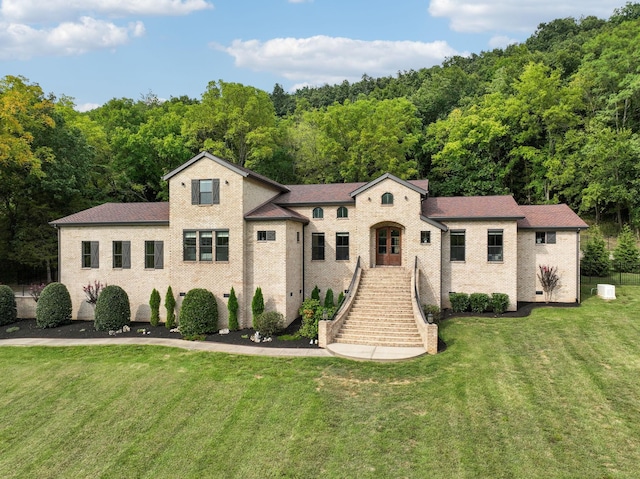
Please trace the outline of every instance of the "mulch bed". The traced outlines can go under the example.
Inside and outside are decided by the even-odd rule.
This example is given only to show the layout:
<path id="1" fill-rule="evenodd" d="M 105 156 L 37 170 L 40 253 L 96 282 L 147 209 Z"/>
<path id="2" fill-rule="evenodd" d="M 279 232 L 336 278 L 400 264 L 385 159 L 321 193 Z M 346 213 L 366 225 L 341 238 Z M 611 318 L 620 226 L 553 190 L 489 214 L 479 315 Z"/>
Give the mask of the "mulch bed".
<path id="1" fill-rule="evenodd" d="M 519 302 L 517 311 L 510 311 L 500 314 L 496 314 L 492 312 L 482 313 L 465 312 L 463 313 L 454 313 L 452 310 L 448 309 L 443 312 L 443 319 L 454 317 L 503 317 L 507 318 L 512 317 L 525 317 L 529 316 L 534 308 L 553 307 L 555 308 L 560 307 L 579 307 L 579 303 L 551 303 L 529 302 Z"/>
<path id="2" fill-rule="evenodd" d="M 164 338 L 179 339 L 183 337 L 178 333 L 172 333 L 162 324 L 156 327 L 152 326 L 147 322 L 131 322 L 130 331 L 111 336 L 106 332 L 95 330 L 93 321 L 75 320 L 68 324 L 53 328 L 42 329 L 37 327 L 35 319 L 25 319 L 0 327 L 0 339 L 19 338 L 55 338 L 62 339 L 69 338 L 76 339 L 119 337 Z M 254 343 L 249 338 L 255 333 L 251 328 L 238 331 L 232 331 L 227 334 L 214 334 L 206 336 L 206 341 L 247 346 L 256 346 L 266 348 L 319 348 L 316 344 L 310 345 L 308 339 L 283 340 L 275 336 L 271 342 Z M 293 334 L 299 330 L 301 323 L 300 318 L 291 324 L 282 334 Z M 7 332 L 16 327 L 20 328 L 12 332 Z M 145 330 L 144 334 L 141 330 Z"/>

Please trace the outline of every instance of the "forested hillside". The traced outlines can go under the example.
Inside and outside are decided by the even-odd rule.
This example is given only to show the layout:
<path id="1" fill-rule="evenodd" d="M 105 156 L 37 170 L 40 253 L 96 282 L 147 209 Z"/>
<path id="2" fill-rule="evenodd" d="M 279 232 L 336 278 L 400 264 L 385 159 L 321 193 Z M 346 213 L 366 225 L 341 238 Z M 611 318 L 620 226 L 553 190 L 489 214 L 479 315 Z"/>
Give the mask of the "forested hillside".
<path id="1" fill-rule="evenodd" d="M 512 194 L 522 204 L 565 202 L 586 218 L 598 221 L 605 219 L 640 227 L 640 4 L 628 4 L 604 20 L 593 17 L 559 19 L 542 25 L 524 44 L 447 60 L 442 65 L 375 79 L 364 74 L 360 82 L 302 89 L 290 94 L 277 84 L 271 93 L 222 80 L 210 82 L 200 98 L 176 97 L 163 102 L 151 93 L 137 99 L 119 98 L 85 114 L 75 111 L 72 99 L 43 93 L 35 79 L 7 76 L 0 83 L 0 281 L 25 281 L 56 268 L 57 236 L 47 222 L 90 206 L 109 201 L 166 201 L 168 189 L 160 177 L 203 149 L 287 184 L 366 181 L 388 171 L 404 179 L 430 178 L 432 195 Z"/>

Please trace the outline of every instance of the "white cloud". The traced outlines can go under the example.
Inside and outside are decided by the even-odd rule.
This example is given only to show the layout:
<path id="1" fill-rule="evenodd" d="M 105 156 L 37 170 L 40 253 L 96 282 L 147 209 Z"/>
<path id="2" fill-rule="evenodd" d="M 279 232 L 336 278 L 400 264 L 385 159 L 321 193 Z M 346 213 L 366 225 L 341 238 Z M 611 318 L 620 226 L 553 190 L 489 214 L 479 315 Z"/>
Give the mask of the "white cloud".
<path id="1" fill-rule="evenodd" d="M 112 49 L 127 44 L 133 38 L 145 35 L 145 28 L 143 22 L 136 19 L 118 24 L 113 21 L 114 18 L 142 16 L 185 15 L 195 11 L 214 8 L 208 0 L 13 0 L 0 0 L 0 59 L 28 59 L 35 56 L 54 55 L 77 55 L 100 49 Z"/>
<path id="2" fill-rule="evenodd" d="M 438 41 L 429 43 L 410 41 L 364 41 L 338 37 L 315 36 L 308 38 L 278 38 L 263 42 L 256 40 L 235 40 L 227 47 L 216 44 L 210 44 L 214 48 L 224 51 L 235 58 L 235 65 L 257 71 L 265 71 L 282 76 L 299 84 L 315 85 L 340 83 L 345 79 L 352 81 L 359 80 L 364 73 L 374 77 L 392 75 L 399 71 L 427 67 L 441 63 L 445 58 L 458 54 L 445 41 Z"/>
<path id="3" fill-rule="evenodd" d="M 96 103 L 86 103 L 78 105 L 77 105 L 74 110 L 81 112 L 85 112 L 98 108 L 103 105 Z"/>
<path id="4" fill-rule="evenodd" d="M 0 59 L 27 59 L 37 55 L 77 55 L 92 50 L 107 48 L 111 49 L 127 43 L 131 37 L 141 36 L 144 32 L 144 25 L 140 22 L 134 22 L 125 27 L 120 27 L 112 23 L 94 19 L 89 17 L 82 17 L 79 22 L 64 22 L 51 29 L 36 29 L 24 24 L 0 24 L 0 45 L 4 45 L 0 51 Z"/>
<path id="5" fill-rule="evenodd" d="M 493 49 L 500 48 L 504 48 L 510 45 L 518 43 L 518 40 L 502 35 L 497 35 L 492 37 L 489 41 L 489 47 Z"/>
<path id="6" fill-rule="evenodd" d="M 474 33 L 497 31 L 532 33 L 541 22 L 548 22 L 558 18 L 573 17 L 577 19 L 583 16 L 593 15 L 602 18 L 608 18 L 615 8 L 619 8 L 624 0 L 566 0 L 562 1 L 554 0 L 430 0 L 429 12 L 432 16 L 449 18 L 451 29 L 457 32 Z"/>
<path id="7" fill-rule="evenodd" d="M 212 4 L 205 0 L 45 0 L 2 0 L 0 15 L 5 21 L 27 23 L 73 20 L 81 16 L 98 16 L 117 17 L 140 16 L 166 16 L 185 15 L 198 11 L 213 8 Z"/>

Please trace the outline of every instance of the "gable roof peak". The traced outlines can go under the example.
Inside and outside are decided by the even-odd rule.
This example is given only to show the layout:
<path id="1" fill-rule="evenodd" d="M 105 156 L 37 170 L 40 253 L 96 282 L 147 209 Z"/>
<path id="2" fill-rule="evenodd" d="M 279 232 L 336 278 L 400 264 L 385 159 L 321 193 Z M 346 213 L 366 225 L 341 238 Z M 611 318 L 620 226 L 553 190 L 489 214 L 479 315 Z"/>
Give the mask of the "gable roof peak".
<path id="1" fill-rule="evenodd" d="M 353 198 L 359 194 L 380 183 L 385 180 L 390 179 L 410 189 L 419 193 L 423 196 L 427 196 L 428 190 L 420 187 L 405 180 L 403 180 L 392 174 L 388 172 L 356 189 L 349 195 Z"/>

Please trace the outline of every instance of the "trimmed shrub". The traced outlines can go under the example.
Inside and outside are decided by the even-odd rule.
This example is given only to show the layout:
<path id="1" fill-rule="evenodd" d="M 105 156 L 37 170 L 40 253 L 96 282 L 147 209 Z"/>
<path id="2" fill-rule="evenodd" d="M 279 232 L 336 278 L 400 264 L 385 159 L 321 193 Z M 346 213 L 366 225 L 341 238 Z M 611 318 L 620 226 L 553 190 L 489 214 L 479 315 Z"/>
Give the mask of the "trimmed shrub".
<path id="1" fill-rule="evenodd" d="M 508 295 L 503 293 L 493 293 L 491 296 L 491 307 L 494 313 L 498 314 L 502 314 L 506 311 L 510 303 Z"/>
<path id="2" fill-rule="evenodd" d="M 230 293 L 227 306 L 229 314 L 228 325 L 229 330 L 235 331 L 239 329 L 238 316 L 238 307 L 239 307 L 237 299 L 234 288 L 232 286 Z"/>
<path id="3" fill-rule="evenodd" d="M 257 286 L 254 296 L 252 300 L 252 321 L 255 330 L 255 321 L 258 316 L 264 312 L 264 300 L 261 288 Z"/>
<path id="4" fill-rule="evenodd" d="M 14 292 L 8 285 L 0 285 L 0 326 L 12 323 L 17 320 L 17 307 Z"/>
<path id="5" fill-rule="evenodd" d="M 317 285 L 316 285 L 312 291 L 311 295 L 311 299 L 314 299 L 320 301 L 320 291 Z"/>
<path id="6" fill-rule="evenodd" d="M 490 303 L 490 298 L 488 294 L 482 293 L 472 293 L 469 297 L 470 308 L 472 312 L 478 313 L 482 313 L 488 310 Z"/>
<path id="7" fill-rule="evenodd" d="M 217 332 L 218 318 L 217 302 L 212 292 L 198 287 L 187 292 L 183 300 L 179 318 L 180 329 L 180 333 L 187 338 Z"/>
<path id="8" fill-rule="evenodd" d="M 334 308 L 335 304 L 334 303 L 334 296 L 333 292 L 331 288 L 329 288 L 326 293 L 326 295 L 324 301 L 324 307 L 328 309 L 333 308 Z"/>
<path id="9" fill-rule="evenodd" d="M 441 318 L 441 311 L 439 306 L 435 305 L 427 304 L 423 304 L 423 310 L 426 318 L 428 314 L 432 314 L 434 322 L 435 323 L 439 322 Z"/>
<path id="10" fill-rule="evenodd" d="M 165 324 L 166 328 L 171 329 L 175 328 L 176 324 L 176 320 L 175 309 L 176 303 L 175 298 L 173 294 L 171 286 L 169 286 L 166 293 L 165 298 L 165 308 L 167 312 L 167 315 Z"/>
<path id="11" fill-rule="evenodd" d="M 160 319 L 159 315 L 160 303 L 161 301 L 159 292 L 154 288 L 152 291 L 149 302 L 150 307 L 151 311 L 150 324 L 153 326 L 158 326 Z"/>
<path id="12" fill-rule="evenodd" d="M 98 297 L 95 308 L 95 316 L 94 325 L 96 330 L 101 331 L 119 330 L 124 326 L 130 324 L 131 313 L 129 299 L 127 294 L 121 287 L 114 285 L 109 285 L 104 288 Z"/>
<path id="13" fill-rule="evenodd" d="M 345 296 L 343 291 L 341 291 L 338 296 L 337 307 L 339 308 L 342 304 L 344 302 Z"/>
<path id="14" fill-rule="evenodd" d="M 261 335 L 265 337 L 270 337 L 274 335 L 279 331 L 283 329 L 284 323 L 284 318 L 282 314 L 275 311 L 267 311 L 257 316 L 254 322 L 256 331 L 260 332 Z"/>
<path id="15" fill-rule="evenodd" d="M 36 323 L 39 328 L 53 328 L 70 322 L 72 313 L 72 301 L 68 290 L 64 284 L 55 282 L 47 285 L 42 291 L 37 302 L 36 309 Z"/>
<path id="16" fill-rule="evenodd" d="M 299 312 L 302 318 L 302 324 L 299 333 L 302 336 L 311 339 L 317 338 L 318 334 L 318 323 L 321 318 L 322 320 L 323 308 L 318 299 L 310 298 L 304 300 L 300 309 Z"/>
<path id="17" fill-rule="evenodd" d="M 450 293 L 449 297 L 452 307 L 453 312 L 464 312 L 469 310 L 470 302 L 469 295 L 466 293 Z"/>

